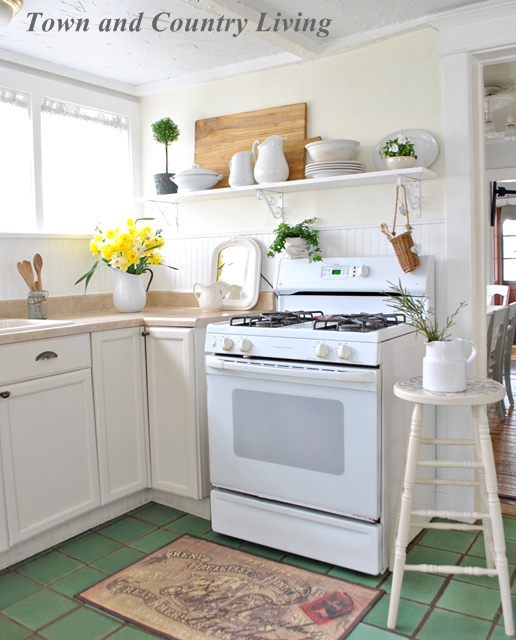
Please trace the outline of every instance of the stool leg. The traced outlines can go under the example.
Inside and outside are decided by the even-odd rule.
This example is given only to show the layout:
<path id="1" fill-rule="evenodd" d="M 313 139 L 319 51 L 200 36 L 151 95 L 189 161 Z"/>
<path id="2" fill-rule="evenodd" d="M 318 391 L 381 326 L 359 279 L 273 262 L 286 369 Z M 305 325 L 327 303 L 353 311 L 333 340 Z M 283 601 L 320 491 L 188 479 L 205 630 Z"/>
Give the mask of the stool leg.
<path id="1" fill-rule="evenodd" d="M 401 500 L 399 523 L 395 544 L 395 552 L 391 593 L 387 625 L 389 629 L 394 629 L 396 626 L 404 569 L 406 561 L 406 548 L 408 544 L 408 539 L 415 483 L 416 479 L 422 427 L 423 405 L 417 402 L 413 409 L 408 443 L 406 467 Z"/>
<path id="2" fill-rule="evenodd" d="M 488 514 L 488 497 L 486 489 L 486 483 L 483 456 L 482 454 L 478 430 L 476 425 L 473 430 L 474 434 L 476 460 L 484 466 L 476 469 L 476 478 L 479 484 L 479 491 L 482 504 L 482 511 Z M 484 545 L 486 560 L 486 568 L 496 568 L 492 554 L 493 541 L 491 517 L 489 513 L 482 521 L 484 541 Z"/>
<path id="3" fill-rule="evenodd" d="M 509 575 L 502 518 L 497 486 L 496 471 L 487 415 L 486 406 L 474 406 L 472 409 L 474 421 L 474 427 L 478 434 L 482 459 L 485 473 L 485 484 L 487 496 L 487 505 L 490 515 L 493 539 L 494 563 L 497 570 L 506 636 L 513 636 L 515 631 L 514 626 Z"/>

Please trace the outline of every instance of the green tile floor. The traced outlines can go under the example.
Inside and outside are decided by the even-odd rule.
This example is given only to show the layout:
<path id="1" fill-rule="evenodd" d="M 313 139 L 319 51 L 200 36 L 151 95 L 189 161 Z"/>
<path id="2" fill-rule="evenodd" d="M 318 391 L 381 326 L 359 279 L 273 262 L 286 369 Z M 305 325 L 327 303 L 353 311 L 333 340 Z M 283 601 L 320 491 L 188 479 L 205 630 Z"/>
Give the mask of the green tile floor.
<path id="1" fill-rule="evenodd" d="M 75 594 L 186 533 L 202 537 L 294 565 L 383 589 L 386 593 L 347 638 L 351 640 L 387 640 L 397 638 L 410 638 L 416 640 L 499 640 L 505 637 L 497 581 L 494 577 L 446 576 L 415 573 L 405 573 L 396 632 L 387 630 L 386 623 L 391 581 L 391 574 L 372 577 L 297 556 L 287 554 L 214 533 L 208 521 L 167 507 L 151 503 L 78 536 L 0 573 L 0 640 L 106 640 L 143 640 L 159 637 L 79 602 L 73 598 Z M 409 562 L 416 563 L 476 565 L 484 554 L 481 535 L 477 533 L 429 530 L 418 537 L 409 550 Z M 516 517 L 503 516 L 513 595 L 516 590 L 514 583 L 516 564 Z"/>

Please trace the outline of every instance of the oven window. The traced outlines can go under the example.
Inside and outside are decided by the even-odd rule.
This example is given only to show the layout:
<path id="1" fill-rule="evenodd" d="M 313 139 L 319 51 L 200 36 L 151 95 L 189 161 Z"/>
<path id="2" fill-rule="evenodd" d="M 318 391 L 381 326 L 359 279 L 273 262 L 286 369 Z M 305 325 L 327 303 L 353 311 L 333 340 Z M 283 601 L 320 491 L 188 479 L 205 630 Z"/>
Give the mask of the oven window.
<path id="1" fill-rule="evenodd" d="M 239 389 L 233 390 L 233 433 L 235 454 L 240 457 L 307 470 L 339 475 L 344 474 L 344 412 L 342 403 L 335 400 Z"/>

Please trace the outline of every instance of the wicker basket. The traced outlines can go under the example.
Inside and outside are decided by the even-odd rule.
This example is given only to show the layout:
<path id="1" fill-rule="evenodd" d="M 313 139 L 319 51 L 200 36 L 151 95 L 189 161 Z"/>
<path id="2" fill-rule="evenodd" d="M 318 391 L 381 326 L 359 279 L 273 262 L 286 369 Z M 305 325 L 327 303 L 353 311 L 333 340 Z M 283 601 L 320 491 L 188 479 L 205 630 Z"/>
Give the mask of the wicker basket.
<path id="1" fill-rule="evenodd" d="M 409 222 L 409 210 L 407 204 L 406 190 L 404 185 L 397 185 L 394 218 L 392 232 L 390 232 L 385 224 L 381 224 L 381 231 L 385 234 L 392 245 L 401 267 L 405 273 L 415 270 L 419 265 L 419 259 L 417 254 L 413 248 L 414 244 L 412 233 L 412 228 Z M 396 236 L 396 220 L 399 202 L 399 190 L 402 189 L 404 200 L 404 204 L 407 220 L 405 227 L 406 231 Z"/>

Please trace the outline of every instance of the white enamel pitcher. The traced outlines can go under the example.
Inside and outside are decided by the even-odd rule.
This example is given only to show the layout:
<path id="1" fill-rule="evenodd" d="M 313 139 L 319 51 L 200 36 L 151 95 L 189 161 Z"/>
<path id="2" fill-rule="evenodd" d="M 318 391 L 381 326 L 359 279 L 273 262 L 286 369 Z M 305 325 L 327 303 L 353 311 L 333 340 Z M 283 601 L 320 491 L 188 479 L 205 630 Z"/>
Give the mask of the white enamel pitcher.
<path id="1" fill-rule="evenodd" d="M 287 181 L 289 174 L 289 167 L 284 152 L 283 146 L 286 138 L 276 135 L 268 137 L 264 142 L 254 141 L 252 148 L 252 154 L 255 160 L 254 173 L 254 177 L 257 183 Z"/>
<path id="2" fill-rule="evenodd" d="M 423 375 L 422 384 L 423 388 L 429 391 L 451 393 L 465 391 L 467 384 L 467 366 L 476 358 L 477 348 L 473 341 L 456 338 L 450 338 L 449 340 L 428 342 L 426 346 L 426 351 L 423 361 Z M 469 357 L 465 357 L 468 349 L 472 350 Z"/>
<path id="3" fill-rule="evenodd" d="M 216 282 L 209 285 L 203 285 L 199 283 L 195 283 L 193 286 L 193 291 L 202 310 L 219 310 L 222 308 L 224 296 L 227 294 L 227 284 L 220 282 Z"/>
<path id="4" fill-rule="evenodd" d="M 229 163 L 230 174 L 229 177 L 228 182 L 231 187 L 235 187 L 251 185 L 255 183 L 253 168 L 253 153 L 250 151 L 241 151 L 234 154 Z"/>

